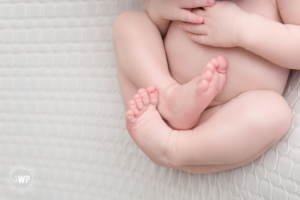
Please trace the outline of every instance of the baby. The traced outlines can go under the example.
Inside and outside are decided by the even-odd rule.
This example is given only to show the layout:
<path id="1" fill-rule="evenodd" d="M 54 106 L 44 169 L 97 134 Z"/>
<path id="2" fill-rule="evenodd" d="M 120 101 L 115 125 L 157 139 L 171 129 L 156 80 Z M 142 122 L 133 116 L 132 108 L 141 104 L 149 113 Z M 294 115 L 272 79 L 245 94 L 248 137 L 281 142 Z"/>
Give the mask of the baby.
<path id="1" fill-rule="evenodd" d="M 294 0 L 270 0 L 266 1 L 254 0 L 209 1 L 201 0 L 188 1 L 182 0 L 150 0 L 145 3 L 145 11 L 128 11 L 121 14 L 115 21 L 113 33 L 118 65 L 118 76 L 122 95 L 125 106 L 128 110 L 126 114 L 126 123 L 127 129 L 134 141 L 153 162 L 159 165 L 195 173 L 209 173 L 238 167 L 246 164 L 258 158 L 279 140 L 287 131 L 291 123 L 291 112 L 282 95 L 290 69 L 300 69 L 300 17 L 299 13 L 300 1 Z"/>

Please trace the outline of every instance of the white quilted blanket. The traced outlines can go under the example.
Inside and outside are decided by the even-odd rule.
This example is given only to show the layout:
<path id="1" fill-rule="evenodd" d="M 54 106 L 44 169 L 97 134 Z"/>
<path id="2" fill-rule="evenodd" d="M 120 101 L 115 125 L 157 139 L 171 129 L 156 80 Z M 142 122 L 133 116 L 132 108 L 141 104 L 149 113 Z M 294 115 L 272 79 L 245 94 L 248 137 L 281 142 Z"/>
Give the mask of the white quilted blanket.
<path id="1" fill-rule="evenodd" d="M 300 199 L 300 118 L 299 85 L 300 75 L 297 71 L 293 72 L 284 94 L 293 112 L 293 125 L 283 138 L 260 158 L 243 167 L 212 174 L 197 175 L 160 167 L 152 163 L 133 142 L 126 130 L 124 123 L 124 109 L 121 101 L 116 74 L 116 63 L 111 35 L 113 22 L 117 15 L 124 10 L 141 8 L 143 0 L 22 0 L 0 0 L 0 199 L 61 200 L 89 199 L 115 200 L 183 200 L 199 199 L 203 200 L 264 199 L 293 200 Z M 17 165 L 28 165 L 35 171 L 36 178 L 33 190 L 23 195 L 10 190 L 6 181 L 10 168 Z"/>

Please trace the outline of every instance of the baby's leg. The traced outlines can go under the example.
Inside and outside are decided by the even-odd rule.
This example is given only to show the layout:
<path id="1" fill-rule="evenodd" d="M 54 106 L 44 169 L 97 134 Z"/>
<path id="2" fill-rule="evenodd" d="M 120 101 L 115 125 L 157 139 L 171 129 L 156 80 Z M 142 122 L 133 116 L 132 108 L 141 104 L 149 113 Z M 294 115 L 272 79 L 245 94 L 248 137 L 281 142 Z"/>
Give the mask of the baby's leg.
<path id="1" fill-rule="evenodd" d="M 118 66 L 118 77 L 120 85 L 121 93 L 123 98 L 123 102 L 126 109 L 130 108 L 132 110 L 139 116 L 138 123 L 143 125 L 136 125 L 136 123 L 129 123 L 127 120 L 127 128 L 132 137 L 138 145 L 143 143 L 143 141 L 147 141 L 148 139 L 143 138 L 139 137 L 135 137 L 135 133 L 137 133 L 141 136 L 153 131 L 158 133 L 173 132 L 173 130 L 164 122 L 159 114 L 155 109 L 153 112 L 153 107 L 157 107 L 157 103 L 150 105 L 152 111 L 144 111 L 140 112 L 139 108 L 144 108 L 141 105 L 142 99 L 145 95 L 145 91 L 139 91 L 139 94 L 135 94 L 138 89 L 136 85 L 130 80 Z M 160 147 L 165 146 L 168 140 L 168 134 L 162 134 L 158 138 L 151 138 L 149 139 L 151 145 L 140 147 L 148 156 L 155 163 L 159 165 L 167 165 L 164 163 L 168 163 L 164 156 L 164 152 L 161 148 L 157 148 L 157 151 L 153 150 L 153 145 L 160 146 Z M 203 77 L 203 80 L 209 82 L 208 77 Z M 156 92 L 153 87 L 147 90 Z M 145 103 L 147 104 L 143 104 L 146 108 L 149 103 Z M 154 134 L 152 135 L 156 137 L 160 134 Z M 157 97 L 157 93 L 155 93 L 156 99 Z M 139 113 L 145 113 L 142 115 Z M 134 100 L 131 98 L 134 97 Z M 149 136 L 152 136 L 150 133 Z"/>
<path id="2" fill-rule="evenodd" d="M 245 160 L 251 157 L 269 145 L 273 144 L 285 134 L 289 127 L 291 122 L 291 112 L 289 107 L 284 98 L 280 95 L 272 91 L 264 90 L 257 90 L 243 93 L 236 98 L 228 102 L 219 108 L 216 112 L 200 125 L 191 131 L 180 131 L 171 137 L 170 142 L 174 144 L 173 151 L 169 152 L 170 159 L 175 166 L 190 165 L 204 165 L 227 164 L 237 163 Z M 201 117 L 206 117 L 204 112 Z M 206 110 L 205 112 L 210 112 Z"/>
<path id="3" fill-rule="evenodd" d="M 272 147 L 275 143 L 276 142 L 272 143 L 271 143 L 265 147 L 257 153 L 250 157 L 245 160 L 238 162 L 230 164 L 224 164 L 206 165 L 186 165 L 172 168 L 193 173 L 209 173 L 222 171 L 236 168 L 247 164 L 258 158 L 264 153 Z"/>
<path id="4" fill-rule="evenodd" d="M 118 66 L 131 81 L 140 88 L 144 88 L 150 85 L 155 84 L 160 92 L 171 85 L 177 83 L 170 75 L 162 38 L 158 29 L 150 19 L 145 11 L 133 10 L 135 11 L 127 11 L 120 14 L 114 23 L 113 31 L 113 35 Z"/>
<path id="5" fill-rule="evenodd" d="M 226 59 L 220 56 L 209 63 L 204 72 L 209 74 L 206 76 L 212 76 L 214 69 L 218 73 L 215 73 L 215 79 L 207 78 L 208 82 L 202 81 L 203 77 L 201 74 L 190 82 L 184 85 L 179 85 L 170 75 L 168 68 L 167 60 L 162 39 L 157 27 L 152 22 L 144 11 L 127 11 L 119 16 L 115 22 L 113 32 L 118 65 L 119 69 L 132 83 L 140 88 L 144 88 L 149 85 L 156 85 L 160 95 L 158 109 L 160 113 L 169 123 L 173 127 L 177 129 L 189 129 L 195 126 L 199 119 L 201 113 L 221 90 L 225 82 L 225 76 L 227 64 Z"/>
<path id="6" fill-rule="evenodd" d="M 127 113 L 127 128 L 130 134 L 136 143 L 149 157 L 155 163 L 162 166 L 168 166 L 192 172 L 198 172 L 203 173 L 237 167 L 241 165 L 246 164 L 259 157 L 277 141 L 286 132 L 290 125 L 291 121 L 291 115 L 289 107 L 281 95 L 271 91 L 262 90 L 247 92 L 232 100 L 221 107 L 216 112 L 200 125 L 193 130 L 189 131 L 177 131 L 173 130 L 166 125 L 161 118 L 155 108 L 156 102 L 149 110 L 147 103 L 143 103 L 144 96 L 147 94 L 144 90 L 140 90 L 138 96 L 130 104 L 130 109 Z M 147 90 L 148 94 L 155 93 L 154 101 L 157 101 L 156 91 L 153 87 Z M 205 113 L 210 111 L 205 110 L 202 115 L 205 117 Z M 196 165 L 194 166 L 185 166 L 187 165 Z"/>

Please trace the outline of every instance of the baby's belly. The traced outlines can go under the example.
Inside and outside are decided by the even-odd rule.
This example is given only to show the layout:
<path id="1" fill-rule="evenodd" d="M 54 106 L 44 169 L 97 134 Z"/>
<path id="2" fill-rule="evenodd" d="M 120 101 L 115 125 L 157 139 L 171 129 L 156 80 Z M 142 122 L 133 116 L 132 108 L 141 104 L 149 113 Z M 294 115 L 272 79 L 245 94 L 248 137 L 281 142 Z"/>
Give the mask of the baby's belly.
<path id="1" fill-rule="evenodd" d="M 225 56 L 228 62 L 227 75 L 227 79 L 222 91 L 217 95 L 209 106 L 210 107 L 223 104 L 236 97 L 241 93 L 253 90 L 271 90 L 281 94 L 283 93 L 289 73 L 289 69 L 282 68 L 253 53 L 241 48 L 216 48 L 198 44 L 190 40 L 187 33 L 183 31 L 179 28 L 179 22 L 172 22 L 165 39 L 165 45 L 169 66 L 170 72 L 174 79 L 180 83 L 183 84 L 188 82 L 197 76 L 201 75 L 206 64 L 213 58 L 215 58 L 219 55 Z"/>

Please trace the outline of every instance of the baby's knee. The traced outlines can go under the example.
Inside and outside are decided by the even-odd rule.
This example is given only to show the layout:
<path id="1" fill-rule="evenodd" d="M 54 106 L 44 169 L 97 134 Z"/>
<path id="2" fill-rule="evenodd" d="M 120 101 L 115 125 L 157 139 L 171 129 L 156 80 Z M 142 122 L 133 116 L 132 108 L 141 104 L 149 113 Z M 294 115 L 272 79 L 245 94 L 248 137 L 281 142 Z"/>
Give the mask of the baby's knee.
<path id="1" fill-rule="evenodd" d="M 114 38 L 116 36 L 120 33 L 125 33 L 123 32 L 127 30 L 129 31 L 133 29 L 139 25 L 138 19 L 139 20 L 147 15 L 145 11 L 139 10 L 130 10 L 122 13 L 118 16 L 114 22 L 113 27 L 113 34 Z"/>
<path id="2" fill-rule="evenodd" d="M 269 130 L 265 132 L 270 132 L 275 137 L 281 137 L 289 128 L 291 124 L 291 118 L 292 116 L 291 111 L 285 99 L 279 94 L 275 92 L 266 90 L 261 90 L 257 91 L 254 91 L 244 95 L 244 98 L 248 98 L 246 106 L 249 108 L 246 113 L 247 119 L 249 123 L 253 122 L 256 127 L 260 127 L 264 130 Z"/>
<path id="3" fill-rule="evenodd" d="M 274 92 L 274 94 L 275 94 L 272 102 L 271 103 L 270 110 L 269 112 L 274 115 L 271 115 L 272 122 L 278 131 L 279 137 L 283 136 L 288 130 L 291 125 L 292 119 L 292 115 L 291 110 L 288 104 L 284 98 L 280 95 L 279 94 Z"/>

